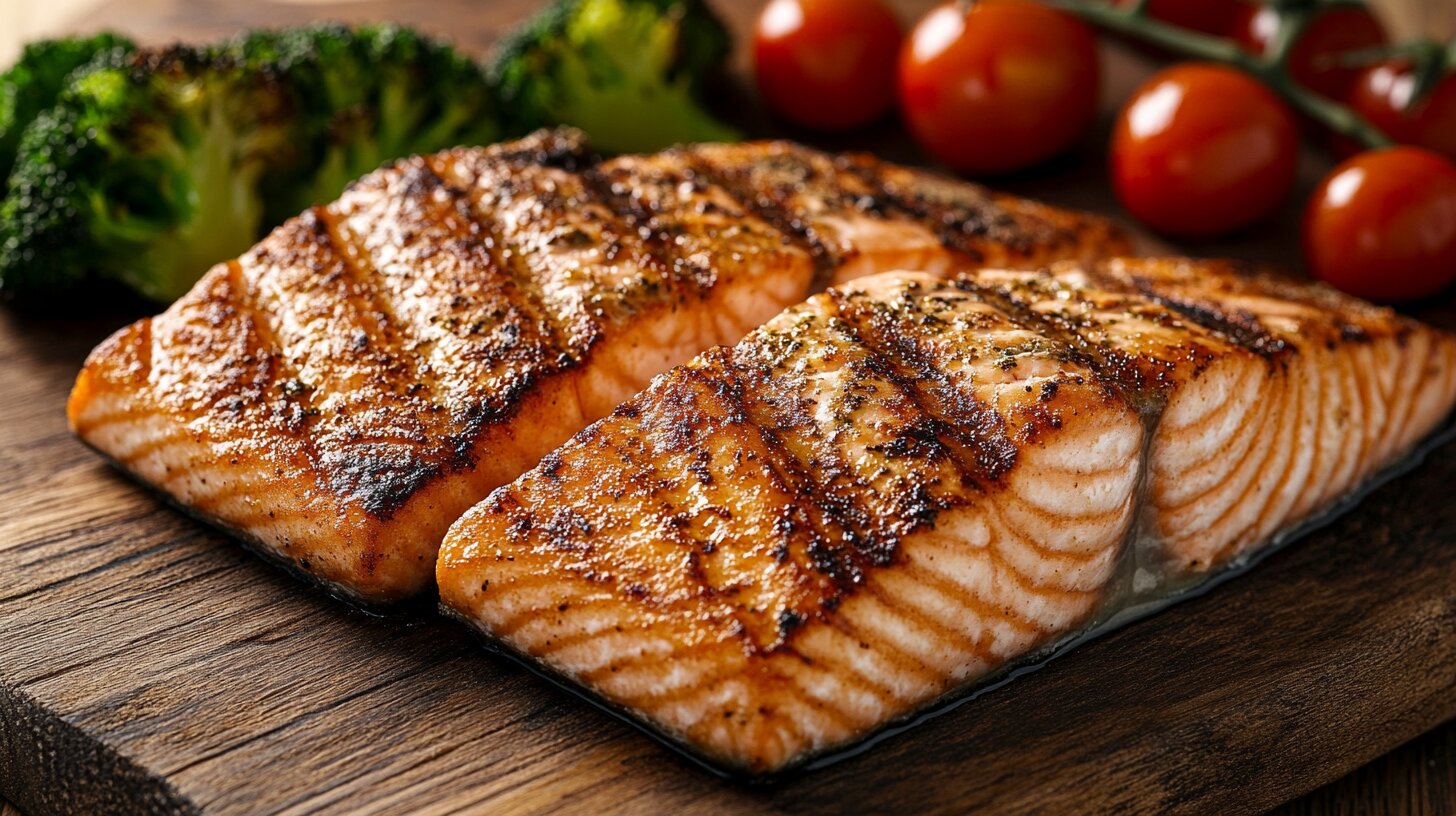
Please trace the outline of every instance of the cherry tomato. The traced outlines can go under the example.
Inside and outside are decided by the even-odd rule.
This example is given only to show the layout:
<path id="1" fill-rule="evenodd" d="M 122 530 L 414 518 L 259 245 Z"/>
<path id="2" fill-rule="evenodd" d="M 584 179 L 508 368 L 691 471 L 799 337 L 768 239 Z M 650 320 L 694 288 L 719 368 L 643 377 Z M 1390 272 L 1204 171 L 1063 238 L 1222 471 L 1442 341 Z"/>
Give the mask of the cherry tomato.
<path id="1" fill-rule="evenodd" d="M 1140 87 L 1117 118 L 1111 145 L 1111 173 L 1117 196 L 1132 214 L 1159 231 L 1180 236 L 1208 236 L 1233 230 L 1267 216 L 1286 198 L 1294 181 L 1297 163 L 1298 139 L 1294 118 L 1282 101 L 1259 81 L 1235 69 L 1214 64 L 1190 63 L 1165 68 Z"/>
<path id="2" fill-rule="evenodd" d="M 899 79 L 901 111 L 914 138 L 931 154 L 954 169 L 969 173 L 1002 173 L 1028 167 L 1065 151 L 1087 132 L 1095 118 L 1100 75 L 1094 35 L 1087 26 L 1071 16 L 1039 4 L 1006 0 L 984 0 L 965 6 L 952 2 L 936 7 L 917 24 L 901 51 Z"/>
<path id="3" fill-rule="evenodd" d="M 1235 35 L 1253 12 L 1255 5 L 1241 0 L 1149 0 L 1145 11 L 1149 16 L 1160 21 L 1183 28 L 1219 37 L 1230 37 Z M 1128 5 L 1134 0 L 1115 0 L 1117 5 Z"/>
<path id="4" fill-rule="evenodd" d="M 1303 86 L 1332 99 L 1343 99 L 1361 71 L 1358 67 L 1340 65 L 1337 58 L 1340 54 L 1381 45 L 1387 41 L 1386 33 L 1377 18 L 1367 9 L 1357 6 L 1336 6 L 1320 12 L 1300 34 L 1288 57 L 1288 68 L 1293 78 Z M 1261 6 L 1251 13 L 1238 35 L 1239 42 L 1249 51 L 1256 54 L 1264 54 L 1277 38 L 1281 24 L 1280 11 L 1272 6 Z"/>
<path id="5" fill-rule="evenodd" d="M 1306 260 L 1313 275 L 1359 297 L 1390 302 L 1408 300 L 1433 294 L 1456 280 L 1456 165 L 1436 153 L 1417 147 L 1397 147 L 1363 153 L 1337 166 L 1315 190 L 1305 213 L 1303 235 Z"/>
<path id="6" fill-rule="evenodd" d="M 1456 161 L 1456 74 L 1448 75 L 1414 106 L 1410 104 L 1415 89 L 1416 79 L 1408 63 L 1392 62 L 1371 66 L 1361 73 L 1347 100 L 1349 106 L 1397 142 L 1425 147 Z"/>
<path id="7" fill-rule="evenodd" d="M 893 106 L 896 63 L 903 34 L 899 21 L 881 0 L 771 0 L 759 15 L 755 31 L 753 54 L 758 88 L 772 111 L 785 119 L 807 127 L 824 130 L 847 129 L 865 125 L 884 115 Z"/>

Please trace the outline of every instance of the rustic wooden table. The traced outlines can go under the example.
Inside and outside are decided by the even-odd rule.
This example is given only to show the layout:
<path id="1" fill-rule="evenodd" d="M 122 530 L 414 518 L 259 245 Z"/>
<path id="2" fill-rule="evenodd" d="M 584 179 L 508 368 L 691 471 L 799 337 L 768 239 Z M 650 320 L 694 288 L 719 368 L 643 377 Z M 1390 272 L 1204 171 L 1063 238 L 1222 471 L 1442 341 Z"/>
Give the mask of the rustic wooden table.
<path id="1" fill-rule="evenodd" d="M 387 2 L 335 2 L 331 0 L 286 0 L 232 5 L 222 0 L 116 0 L 103 4 L 95 0 L 56 0 L 43 4 L 28 0 L 0 0 L 0 65 L 10 60 L 25 37 L 114 26 L 148 41 L 218 36 L 249 25 L 294 23 L 319 18 L 355 20 L 393 18 L 414 22 L 452 37 L 470 49 L 482 50 L 501 30 L 527 13 L 533 0 L 502 0 L 482 5 L 465 0 L 391 0 Z M 1279 809 L 1280 814 L 1456 814 L 1456 722 L 1428 734 L 1338 780 Z M 1000 185 L 1065 204 L 1107 210 L 1110 203 L 1099 172 L 1087 173 L 1085 166 L 1099 162 L 1102 147 L 1094 142 L 1073 158 L 1031 176 L 1003 181 Z M 1297 263 L 1292 216 L 1227 242 L 1188 248 L 1195 251 Z M 1118 51 L 1109 51 L 1107 103 L 1114 104 L 1149 67 L 1139 59 Z M 844 146 L 870 146 L 895 158 L 915 155 L 890 126 L 848 142 Z M 719 3 L 740 33 L 758 3 Z M 900 0 L 906 20 L 929 4 L 922 0 Z M 1319 159 L 1308 159 L 1303 172 L 1306 184 L 1321 171 Z M 0 800 L 0 816 L 16 816 L 17 810 Z M 772 124 L 760 123 L 761 129 L 772 129 Z"/>

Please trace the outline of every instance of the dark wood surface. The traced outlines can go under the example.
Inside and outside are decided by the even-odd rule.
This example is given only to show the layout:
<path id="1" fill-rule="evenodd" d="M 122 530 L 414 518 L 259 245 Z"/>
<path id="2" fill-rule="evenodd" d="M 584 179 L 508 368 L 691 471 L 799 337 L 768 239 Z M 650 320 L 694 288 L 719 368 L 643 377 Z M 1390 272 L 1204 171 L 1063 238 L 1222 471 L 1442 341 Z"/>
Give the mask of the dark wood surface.
<path id="1" fill-rule="evenodd" d="M 994 694 L 885 742 L 857 759 L 768 788 L 746 788 L 706 777 L 621 724 L 480 651 L 460 630 L 428 617 L 377 619 L 353 612 L 269 568 L 116 476 L 66 434 L 60 406 L 84 352 L 125 316 L 62 323 L 26 321 L 0 314 L 0 491 L 0 792 L 32 813 L 201 808 L 211 812 L 592 812 L 838 812 L 844 810 L 1035 812 L 1260 812 L 1333 780 L 1456 715 L 1456 507 L 1449 499 L 1456 457 L 1441 449 L 1421 469 L 1380 490 L 1355 512 L 1231 584 L 1094 643 Z M 118 27 L 150 40 L 221 35 L 246 25 L 294 23 L 317 17 L 409 19 L 479 50 L 534 3 L 229 4 L 220 0 L 122 0 L 77 23 L 79 28 Z M 1450 727 L 1409 747 L 1433 783 L 1421 790 L 1408 760 L 1385 759 L 1288 807 L 1288 813 L 1440 813 L 1454 809 Z M 1058 203 L 1112 212 L 1095 140 L 1073 157 L 1002 185 Z M 1293 216 L 1199 251 L 1283 260 L 1295 258 Z M 894 128 L 888 126 L 829 146 L 871 147 L 892 158 L 916 157 Z M 1119 99 L 1146 69 L 1135 57 L 1111 53 L 1107 99 Z M 1412 784 L 1367 795 L 1383 763 L 1397 765 Z M 1456 326 L 1456 311 L 1437 303 L 1424 316 Z M 740 31 L 753 4 L 723 4 Z M 768 128 L 749 110 L 740 115 L 755 131 Z M 1320 167 L 1310 158 L 1305 183 Z"/>
<path id="2" fill-rule="evenodd" d="M 1449 723 L 1374 761 L 1347 776 L 1277 809 L 1274 816 L 1332 816 L 1336 814 L 1381 814 L 1419 816 L 1448 816 L 1456 812 L 1456 723 Z"/>

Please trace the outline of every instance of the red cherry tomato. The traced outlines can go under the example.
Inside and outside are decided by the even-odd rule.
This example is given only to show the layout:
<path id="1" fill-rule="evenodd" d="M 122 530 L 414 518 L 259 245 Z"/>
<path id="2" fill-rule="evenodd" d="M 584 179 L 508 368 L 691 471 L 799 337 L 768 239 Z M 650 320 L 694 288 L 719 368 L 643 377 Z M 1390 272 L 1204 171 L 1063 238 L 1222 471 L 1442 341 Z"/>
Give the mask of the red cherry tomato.
<path id="1" fill-rule="evenodd" d="M 753 53 L 757 86 L 772 111 L 785 119 L 807 127 L 824 130 L 847 129 L 865 125 L 884 115 L 893 106 L 896 63 L 903 33 L 898 19 L 881 0 L 771 0 L 759 15 L 755 31 Z"/>
<path id="2" fill-rule="evenodd" d="M 1337 166 L 1315 190 L 1306 210 L 1303 233 L 1306 261 L 1313 275 L 1347 292 L 1364 298 L 1392 302 L 1432 295 L 1456 280 L 1456 165 L 1438 154 L 1416 147 L 1397 147 L 1363 153 Z"/>
<path id="3" fill-rule="evenodd" d="M 1346 101 L 1349 106 L 1397 142 L 1425 147 L 1456 161 L 1456 74 L 1448 75 L 1416 104 L 1410 105 L 1417 81 L 1408 64 L 1393 62 L 1371 66 L 1362 72 Z"/>
<path id="4" fill-rule="evenodd" d="M 1219 37 L 1231 37 L 1235 35 L 1255 8 L 1253 4 L 1239 0 L 1149 0 L 1145 12 L 1153 18 L 1175 26 Z M 1115 0 L 1117 5 L 1128 5 L 1134 0 Z"/>
<path id="5" fill-rule="evenodd" d="M 1340 54 L 1381 45 L 1387 41 L 1386 33 L 1377 18 L 1362 6 L 1336 6 L 1320 12 L 1300 34 L 1288 57 L 1288 68 L 1293 78 L 1306 88 L 1333 99 L 1344 98 L 1360 72 L 1359 67 L 1341 65 L 1337 60 Z M 1279 10 L 1272 6 L 1261 6 L 1249 15 L 1238 36 L 1240 43 L 1254 54 L 1264 54 L 1277 38 L 1282 22 Z"/>
<path id="6" fill-rule="evenodd" d="M 1231 231 L 1268 215 L 1288 196 L 1296 174 L 1298 139 L 1294 119 L 1285 104 L 1259 81 L 1235 69 L 1213 64 L 1191 63 L 1165 68 L 1140 87 L 1117 118 L 1111 145 L 1111 170 L 1115 192 L 1129 211 L 1156 230 L 1179 236 L 1207 236 Z"/>
<path id="7" fill-rule="evenodd" d="M 936 7 L 917 24 L 901 51 L 899 81 L 901 110 L 913 136 L 931 154 L 954 169 L 969 173 L 1002 173 L 1028 167 L 1065 151 L 1087 132 L 1095 118 L 1100 74 L 1094 35 L 1083 22 L 1043 5 L 1009 0 L 984 0 L 965 6 L 952 2 Z"/>

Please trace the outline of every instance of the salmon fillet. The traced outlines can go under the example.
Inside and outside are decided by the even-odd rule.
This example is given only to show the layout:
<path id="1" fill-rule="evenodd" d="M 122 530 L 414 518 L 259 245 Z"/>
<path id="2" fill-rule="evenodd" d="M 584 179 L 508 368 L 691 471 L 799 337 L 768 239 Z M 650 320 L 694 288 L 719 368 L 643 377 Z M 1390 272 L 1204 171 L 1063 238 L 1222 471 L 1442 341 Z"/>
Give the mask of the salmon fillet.
<path id="1" fill-rule="evenodd" d="M 413 158 L 359 180 L 340 200 L 292 219 L 239 259 L 218 266 L 164 313 L 124 328 L 95 349 L 78 378 L 67 409 L 74 433 L 131 475 L 260 550 L 355 599 L 388 603 L 430 588 L 440 538 L 463 512 L 669 368 L 715 344 L 736 342 L 749 330 L 836 279 L 911 264 L 953 271 L 986 263 L 1035 266 L 1061 258 L 1090 259 L 1124 252 L 1126 240 L 1104 220 L 1048 208 L 861 157 L 835 157 L 785 143 L 698 147 L 598 161 L 577 132 L 554 130 L 514 143 Z"/>
<path id="2" fill-rule="evenodd" d="M 865 277 L 787 310 L 731 348 L 716 348 L 669 372 L 464 516 L 446 536 L 437 569 L 442 604 L 493 641 L 588 691 L 715 764 L 751 773 L 775 772 L 847 743 L 1055 644 L 1162 587 L 1181 586 L 1254 547 L 1355 487 L 1434 428 L 1456 402 L 1456 339 L 1317 286 L 1292 284 L 1213 262 L 1126 260 L 1095 265 L 1065 264 L 1038 272 L 979 271 L 951 283 L 919 272 Z"/>

